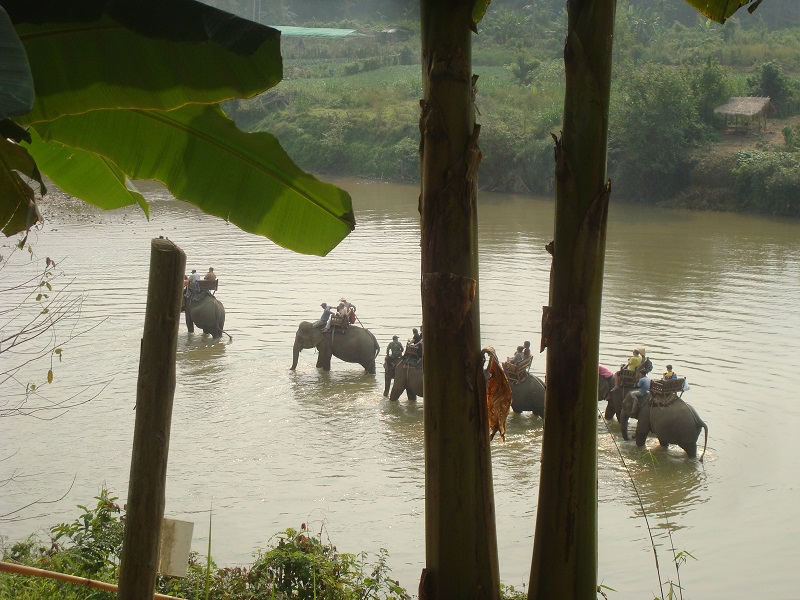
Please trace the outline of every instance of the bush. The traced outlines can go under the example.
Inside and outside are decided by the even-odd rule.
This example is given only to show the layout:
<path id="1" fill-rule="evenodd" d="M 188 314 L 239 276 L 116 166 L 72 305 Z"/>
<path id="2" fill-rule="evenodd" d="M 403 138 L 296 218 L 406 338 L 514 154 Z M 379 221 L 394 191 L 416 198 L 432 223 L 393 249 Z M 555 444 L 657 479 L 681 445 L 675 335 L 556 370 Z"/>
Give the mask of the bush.
<path id="1" fill-rule="evenodd" d="M 409 596 L 396 580 L 390 578 L 386 551 L 381 549 L 373 563 L 366 553 L 352 554 L 341 553 L 327 540 L 323 540 L 323 530 L 314 536 L 302 524 L 300 532 L 290 528 L 278 535 L 276 543 L 266 551 L 258 552 L 251 567 L 218 568 L 210 558 L 200 558 L 196 552 L 190 556 L 189 571 L 186 578 L 162 577 L 157 578 L 156 591 L 188 598 L 205 597 L 207 567 L 209 563 L 209 598 L 232 600 L 285 600 L 289 599 L 350 600 L 409 600 Z M 63 523 L 51 528 L 52 539 L 49 545 L 41 545 L 33 536 L 4 549 L 2 560 L 115 584 L 118 580 L 125 516 L 114 498 L 104 489 L 96 499 L 98 504 L 92 509 L 80 506 L 84 513 L 72 523 Z M 54 580 L 0 573 L 0 598 L 24 598 L 28 600 L 114 600 L 116 594 Z"/>
<path id="2" fill-rule="evenodd" d="M 740 151 L 736 154 L 737 166 L 734 170 L 736 180 L 734 189 L 736 206 L 740 210 L 795 217 L 800 216 L 800 161 L 797 154 L 782 152 Z"/>

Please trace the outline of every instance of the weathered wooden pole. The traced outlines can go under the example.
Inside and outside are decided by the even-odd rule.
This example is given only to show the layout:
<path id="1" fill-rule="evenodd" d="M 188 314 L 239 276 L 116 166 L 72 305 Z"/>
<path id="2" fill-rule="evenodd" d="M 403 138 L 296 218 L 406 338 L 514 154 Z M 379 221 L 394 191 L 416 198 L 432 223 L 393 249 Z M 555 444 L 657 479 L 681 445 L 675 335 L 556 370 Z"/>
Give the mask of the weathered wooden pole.
<path id="1" fill-rule="evenodd" d="M 154 596 L 161 522 L 163 518 L 171 418 L 176 380 L 176 350 L 180 319 L 180 306 L 186 259 L 184 252 L 168 239 L 158 238 L 151 241 L 151 259 L 144 329 L 140 352 L 140 364 L 137 388 L 135 425 L 127 505 L 127 514 L 120 569 L 118 600 L 140 600 Z"/>

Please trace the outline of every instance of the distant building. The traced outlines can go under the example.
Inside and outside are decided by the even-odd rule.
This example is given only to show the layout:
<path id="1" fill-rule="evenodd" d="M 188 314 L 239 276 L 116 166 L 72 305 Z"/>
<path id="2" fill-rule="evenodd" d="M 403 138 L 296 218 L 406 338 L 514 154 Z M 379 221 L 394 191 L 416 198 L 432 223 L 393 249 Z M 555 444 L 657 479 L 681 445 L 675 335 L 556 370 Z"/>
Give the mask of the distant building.
<path id="1" fill-rule="evenodd" d="M 396 26 L 398 27 L 388 27 L 379 32 L 379 38 L 386 40 L 390 40 L 405 41 L 411 37 L 412 31 L 408 28 Z"/>
<path id="2" fill-rule="evenodd" d="M 773 110 L 770 97 L 732 97 L 727 103 L 715 108 L 714 113 L 725 115 L 725 121 L 726 127 L 729 123 L 729 118 L 733 121 L 732 126 L 737 127 L 741 125 L 751 125 L 755 121 L 760 129 L 766 129 L 766 121 L 768 113 Z"/>

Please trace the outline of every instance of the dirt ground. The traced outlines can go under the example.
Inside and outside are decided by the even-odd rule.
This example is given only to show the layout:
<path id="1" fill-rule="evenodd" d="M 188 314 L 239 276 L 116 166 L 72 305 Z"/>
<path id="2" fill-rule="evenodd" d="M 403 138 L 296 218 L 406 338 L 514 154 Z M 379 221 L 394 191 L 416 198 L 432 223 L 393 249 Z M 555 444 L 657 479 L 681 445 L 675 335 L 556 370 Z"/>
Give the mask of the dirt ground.
<path id="1" fill-rule="evenodd" d="M 787 125 L 795 125 L 800 124 L 800 115 L 782 119 L 778 118 L 767 118 L 766 129 L 759 129 L 757 125 L 730 128 L 721 134 L 719 142 L 713 145 L 713 153 L 726 154 L 745 149 L 755 149 L 766 145 L 770 147 L 782 146 L 784 142 L 782 130 Z"/>

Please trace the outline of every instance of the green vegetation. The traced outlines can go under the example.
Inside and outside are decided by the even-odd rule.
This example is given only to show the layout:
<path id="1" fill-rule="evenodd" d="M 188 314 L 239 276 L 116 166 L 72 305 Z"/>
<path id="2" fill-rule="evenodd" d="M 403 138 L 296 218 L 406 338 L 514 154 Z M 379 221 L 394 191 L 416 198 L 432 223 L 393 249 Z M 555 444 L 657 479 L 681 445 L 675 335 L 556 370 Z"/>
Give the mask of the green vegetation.
<path id="1" fill-rule="evenodd" d="M 764 162 L 785 167 L 749 171 L 747 186 L 732 196 L 704 182 L 694 167 L 719 141 L 726 123 L 712 110 L 733 95 L 770 95 L 777 116 L 787 118 L 800 113 L 800 11 L 781 1 L 761 5 L 754 16 L 734 15 L 724 26 L 707 21 L 687 6 L 649 0 L 621 0 L 617 11 L 614 45 L 614 79 L 610 114 L 609 173 L 614 185 L 614 197 L 653 203 L 678 203 L 683 206 L 800 216 L 800 191 L 776 198 L 757 197 L 758 190 L 790 190 L 794 184 L 784 156 L 764 157 Z M 301 23 L 308 2 L 294 1 L 294 24 L 353 27 L 369 36 L 343 39 L 286 38 L 282 40 L 286 80 L 256 99 L 229 102 L 225 110 L 246 130 L 268 130 L 276 133 L 291 156 L 308 171 L 404 182 L 418 181 L 419 100 L 422 96 L 419 60 L 419 24 L 409 16 L 413 3 L 401 3 L 397 11 L 364 12 L 363 2 L 351 2 L 347 19 L 341 9 L 314 12 L 314 18 Z M 491 5 L 474 41 L 473 54 L 482 158 L 479 179 L 481 189 L 549 194 L 553 188 L 553 145 L 550 133 L 560 133 L 563 107 L 563 37 L 567 27 L 563 2 L 544 0 Z M 394 36 L 380 32 L 387 25 L 405 25 L 408 34 Z M 725 178 L 738 182 L 743 175 L 733 163 Z M 783 147 L 763 150 L 783 155 Z"/>
<path id="2" fill-rule="evenodd" d="M 265 599 L 372 600 L 407 600 L 409 596 L 396 580 L 389 577 L 388 554 L 383 548 L 373 562 L 366 553 L 353 554 L 343 553 L 323 537 L 324 527 L 315 535 L 303 524 L 299 531 L 290 528 L 278 535 L 270 548 L 256 553 L 254 562 L 247 567 L 219 568 L 210 557 L 210 580 L 206 596 L 206 559 L 193 552 L 190 557 L 189 570 L 185 578 L 159 577 L 156 592 L 187 598 Z M 34 536 L 3 549 L 3 560 L 10 562 L 112 583 L 117 581 L 125 521 L 124 511 L 109 492 L 104 490 L 95 498 L 97 502 L 93 508 L 81 506 L 82 514 L 74 522 L 58 524 L 50 529 L 51 541 L 43 545 Z M 54 580 L 0 573 L 0 599 L 23 598 L 31 600 L 58 598 L 68 600 L 114 598 L 114 594 Z"/>
<path id="3" fill-rule="evenodd" d="M 301 600 L 409 600 L 410 596 L 390 574 L 387 551 L 383 549 L 372 559 L 365 551 L 357 554 L 342 553 L 325 536 L 324 526 L 315 534 L 304 524 L 297 530 L 290 528 L 274 536 L 274 541 L 268 549 L 256 551 L 252 565 L 235 567 L 218 567 L 213 558 L 190 553 L 187 577 L 158 577 L 156 592 L 188 599 L 201 598 L 237 600 L 278 600 L 291 598 Z M 50 529 L 50 540 L 44 544 L 34 536 L 2 548 L 2 560 L 9 562 L 116 584 L 117 580 L 126 512 L 108 491 L 101 490 L 94 507 L 80 505 L 81 515 L 72 522 L 58 524 Z M 115 594 L 56 580 L 4 573 L 0 573 L 0 600 L 23 598 L 30 600 L 99 600 L 116 598 Z M 526 597 L 512 586 L 502 586 L 502 599 L 516 600 Z M 211 566 L 207 589 L 207 565 Z"/>

